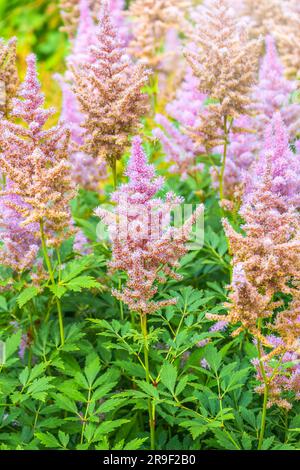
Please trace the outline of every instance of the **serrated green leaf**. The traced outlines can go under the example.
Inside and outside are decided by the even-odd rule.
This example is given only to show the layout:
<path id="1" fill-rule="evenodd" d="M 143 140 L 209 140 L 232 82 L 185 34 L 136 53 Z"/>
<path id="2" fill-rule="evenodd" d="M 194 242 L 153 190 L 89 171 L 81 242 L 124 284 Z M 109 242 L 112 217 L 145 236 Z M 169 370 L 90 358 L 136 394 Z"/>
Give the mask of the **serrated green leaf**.
<path id="1" fill-rule="evenodd" d="M 73 279 L 66 284 L 65 285 L 68 290 L 71 290 L 75 292 L 81 292 L 82 289 L 87 289 L 96 288 L 100 289 L 102 287 L 100 283 L 97 281 L 91 276 L 80 276 L 78 277 Z"/>
<path id="2" fill-rule="evenodd" d="M 40 291 L 39 290 L 38 288 L 34 286 L 29 286 L 31 287 L 28 287 L 21 292 L 17 298 L 17 302 L 20 309 L 21 308 L 29 301 L 38 295 Z"/>
<path id="3" fill-rule="evenodd" d="M 44 433 L 39 432 L 35 433 L 35 435 L 44 446 L 48 448 L 56 449 L 61 447 L 58 441 L 53 434 L 49 433 L 50 432 Z"/>
<path id="4" fill-rule="evenodd" d="M 173 364 L 167 363 L 163 365 L 160 373 L 160 377 L 161 381 L 169 391 L 170 391 L 173 395 L 177 377 L 177 370 L 176 368 Z"/>
<path id="5" fill-rule="evenodd" d="M 54 295 L 58 298 L 61 299 L 66 292 L 67 292 L 67 288 L 61 285 L 53 285 L 55 286 L 50 286 L 49 288 Z"/>

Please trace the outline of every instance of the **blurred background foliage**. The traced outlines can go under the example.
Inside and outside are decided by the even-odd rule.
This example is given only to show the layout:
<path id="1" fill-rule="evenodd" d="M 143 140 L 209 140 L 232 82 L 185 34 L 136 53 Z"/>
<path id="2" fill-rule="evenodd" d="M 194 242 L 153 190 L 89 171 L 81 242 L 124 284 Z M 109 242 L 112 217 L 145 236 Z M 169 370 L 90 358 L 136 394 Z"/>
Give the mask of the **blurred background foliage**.
<path id="1" fill-rule="evenodd" d="M 12 36 L 16 36 L 18 40 L 18 61 L 20 76 L 22 79 L 26 70 L 25 63 L 26 56 L 33 51 L 37 56 L 39 60 L 39 71 L 42 84 L 46 97 L 46 104 L 55 106 L 59 111 L 61 103 L 61 95 L 59 87 L 57 83 L 53 78 L 53 74 L 57 72 L 62 73 L 65 67 L 64 63 L 64 59 L 68 52 L 69 48 L 68 38 L 65 33 L 61 32 L 60 28 L 62 24 L 59 9 L 59 0 L 0 0 L 0 36 L 7 40 Z M 54 116 L 54 121 L 57 117 L 58 116 Z"/>
<path id="2" fill-rule="evenodd" d="M 53 78 L 54 73 L 63 73 L 65 69 L 65 58 L 69 51 L 70 45 L 66 34 L 60 31 L 62 24 L 59 8 L 59 0 L 0 0 L 0 37 L 7 39 L 16 36 L 18 40 L 18 61 L 20 76 L 22 79 L 26 70 L 25 61 L 26 57 L 30 52 L 34 52 L 37 56 L 39 61 L 39 69 L 43 90 L 46 96 L 46 104 L 55 106 L 59 112 L 61 104 L 61 94 L 60 89 L 57 83 Z M 58 115 L 55 115 L 53 120 L 57 119 Z"/>

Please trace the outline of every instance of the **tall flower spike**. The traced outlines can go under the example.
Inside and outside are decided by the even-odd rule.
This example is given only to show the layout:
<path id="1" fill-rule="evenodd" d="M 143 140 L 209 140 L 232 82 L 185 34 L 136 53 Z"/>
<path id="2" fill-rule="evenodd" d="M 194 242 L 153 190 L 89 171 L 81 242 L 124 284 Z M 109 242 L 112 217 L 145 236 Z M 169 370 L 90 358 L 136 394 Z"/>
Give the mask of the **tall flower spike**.
<path id="1" fill-rule="evenodd" d="M 137 59 L 143 60 L 146 64 L 152 68 L 157 68 L 163 57 L 162 51 L 166 37 L 167 32 L 171 29 L 180 29 L 180 25 L 185 9 L 189 6 L 190 2 L 185 0 L 178 0 L 174 2 L 171 0 L 134 0 L 130 5 L 128 14 L 132 20 L 132 28 L 133 38 L 129 45 L 129 52 Z"/>
<path id="2" fill-rule="evenodd" d="M 141 139 L 137 136 L 133 141 L 132 152 L 127 169 L 126 174 L 129 178 L 129 182 L 123 185 L 111 197 L 116 203 L 115 215 L 100 208 L 96 209 L 96 213 L 108 227 L 112 244 L 112 259 L 109 265 L 112 272 L 117 271 L 124 271 L 127 275 L 127 281 L 121 290 L 113 290 L 112 294 L 118 299 L 126 303 L 131 311 L 146 314 L 152 313 L 164 307 L 176 303 L 176 298 L 165 301 L 155 301 L 154 297 L 158 290 L 158 283 L 166 282 L 167 277 L 179 278 L 174 270 L 178 265 L 179 258 L 186 253 L 186 245 L 194 222 L 203 210 L 202 205 L 181 228 L 170 227 L 170 210 L 181 203 L 182 199 L 177 197 L 172 193 L 167 194 L 165 201 L 155 197 L 157 191 L 161 189 L 163 184 L 163 178 L 156 178 L 154 167 L 148 164 L 145 154 L 141 146 Z"/>
<path id="3" fill-rule="evenodd" d="M 170 168 L 170 172 L 181 175 L 182 179 L 186 179 L 189 174 L 203 170 L 203 165 L 197 164 L 196 157 L 205 151 L 203 146 L 196 145 L 190 136 L 186 135 L 184 131 L 186 127 L 194 127 L 198 118 L 199 108 L 205 112 L 204 103 L 206 96 L 198 91 L 198 80 L 188 68 L 185 78 L 177 92 L 175 100 L 174 100 L 166 106 L 166 110 L 172 118 L 178 122 L 179 128 L 175 127 L 165 116 L 157 114 L 155 120 L 163 129 L 158 128 L 153 131 L 154 136 L 159 139 L 162 145 L 168 161 L 174 163 Z"/>
<path id="4" fill-rule="evenodd" d="M 95 157 L 102 157 L 114 168 L 116 160 L 120 159 L 122 155 L 128 146 L 128 137 L 140 127 L 139 118 L 146 113 L 148 108 L 148 97 L 141 91 L 148 80 L 148 72 L 140 65 L 135 65 L 131 62 L 111 21 L 107 3 L 104 3 L 97 32 L 97 42 L 89 50 L 92 59 L 90 63 L 85 63 L 78 69 L 73 68 L 74 83 L 74 90 L 78 98 L 81 110 L 85 117 L 83 125 L 85 130 L 85 141 L 84 150 Z"/>
<path id="5" fill-rule="evenodd" d="M 47 237 L 54 244 L 59 243 L 60 239 L 70 224 L 70 215 L 69 202 L 74 194 L 74 188 L 70 178 L 70 166 L 67 152 L 69 133 L 62 124 L 47 130 L 43 129 L 49 117 L 54 111 L 53 109 L 43 109 L 44 99 L 37 76 L 35 55 L 31 54 L 27 59 L 27 73 L 24 81 L 19 90 L 19 97 L 13 100 L 13 116 L 17 118 L 18 124 L 4 119 L 0 120 L 0 144 L 2 151 L 0 162 L 0 169 L 7 177 L 11 183 L 0 193 L 7 198 L 5 204 L 23 217 L 22 226 L 27 227 L 33 224 L 43 224 Z"/>
<path id="6" fill-rule="evenodd" d="M 246 180 L 246 187 L 244 199 L 246 204 L 250 204 L 253 196 L 256 195 L 255 191 L 260 189 L 260 185 L 264 184 L 265 175 L 268 170 L 271 178 L 270 187 L 272 193 L 280 195 L 281 200 L 281 204 L 285 204 L 287 212 L 291 206 L 298 209 L 300 206 L 300 164 L 299 155 L 295 155 L 289 148 L 289 135 L 280 113 L 276 113 L 266 130 L 264 148 L 260 157 L 250 173 L 248 173 Z"/>
<path id="7" fill-rule="evenodd" d="M 12 99 L 15 95 L 18 87 L 19 81 L 17 68 L 16 61 L 16 38 L 12 38 L 6 43 L 0 38 L 0 112 L 4 114 L 7 118 L 11 109 L 11 103 Z"/>
<path id="8" fill-rule="evenodd" d="M 266 126 L 271 120 L 275 112 L 280 111 L 283 119 L 291 134 L 295 134 L 298 130 L 300 115 L 300 104 L 290 104 L 290 94 L 297 89 L 297 82 L 287 80 L 284 76 L 284 69 L 277 52 L 275 42 L 272 36 L 266 36 L 266 53 L 261 65 L 258 84 L 254 89 L 253 98 L 255 102 L 255 107 L 259 114 L 255 120 L 256 126 L 261 136 Z"/>
<path id="9" fill-rule="evenodd" d="M 61 14 L 64 24 L 64 25 L 61 29 L 67 33 L 72 41 L 75 39 L 78 32 L 78 26 L 80 22 L 80 0 L 60 0 L 60 6 Z M 114 25 L 118 30 L 124 42 L 128 42 L 129 36 L 129 32 L 124 13 L 125 5 L 125 0 L 110 0 L 110 12 L 112 21 Z M 98 20 L 102 0 L 87 0 L 87 4 L 92 15 L 95 24 Z"/>
<path id="10" fill-rule="evenodd" d="M 239 0 L 237 1 L 239 13 L 246 17 L 249 23 L 251 36 L 257 38 L 261 35 L 264 36 L 272 32 L 273 25 L 281 24 L 283 20 L 285 6 L 281 0 Z"/>
<path id="11" fill-rule="evenodd" d="M 220 140 L 220 131 L 225 133 L 225 119 L 230 118 L 235 118 L 241 115 L 249 114 L 249 106 L 251 102 L 249 95 L 252 86 L 255 82 L 260 48 L 260 41 L 249 41 L 247 35 L 247 29 L 244 24 L 237 20 L 228 0 L 211 0 L 200 7 L 201 19 L 195 26 L 195 30 L 191 35 L 191 40 L 196 44 L 196 49 L 186 51 L 186 57 L 188 62 L 199 81 L 199 91 L 208 95 L 213 102 L 206 107 L 207 111 L 206 116 L 199 116 L 200 122 L 198 126 L 192 130 L 196 137 L 209 148 L 214 147 Z"/>
<path id="12" fill-rule="evenodd" d="M 285 2 L 284 9 L 283 22 L 273 25 L 274 35 L 277 40 L 279 52 L 286 69 L 286 76 L 294 78 L 300 75 L 300 21 L 299 6 L 298 2 Z"/>
<path id="13" fill-rule="evenodd" d="M 25 208 L 25 205 L 20 197 L 13 194 L 8 195 L 10 196 L 0 196 L 0 228 L 0 239 L 3 244 L 0 250 L 0 263 L 10 268 L 17 272 L 22 272 L 23 270 L 30 269 L 36 259 L 37 253 L 39 249 L 39 244 L 35 234 L 40 228 L 35 224 L 30 224 L 25 227 L 22 225 L 23 219 L 22 215 L 14 208 L 11 206 L 16 206 Z M 11 183 L 7 181 L 7 188 L 11 188 Z"/>
<path id="14" fill-rule="evenodd" d="M 300 232 L 299 215 L 296 209 L 299 200 L 297 186 L 299 182 L 299 165 L 293 168 L 292 155 L 287 154 L 288 150 L 288 137 L 279 116 L 275 116 L 272 125 L 268 130 L 264 153 L 256 165 L 254 170 L 258 178 L 254 178 L 252 186 L 248 188 L 248 193 L 240 212 L 245 222 L 243 229 L 246 235 L 239 234 L 225 220 L 224 224 L 233 256 L 233 278 L 231 289 L 228 320 L 234 324 L 239 323 L 269 347 L 269 342 L 263 337 L 258 325 L 258 320 L 268 318 L 272 324 L 273 310 L 278 304 L 274 303 L 274 295 L 279 292 L 293 295 L 298 300 L 298 292 L 294 285 L 299 279 Z M 291 337 L 291 332 L 287 333 L 290 339 L 285 338 L 279 327 L 283 322 L 275 323 L 270 327 L 279 333 L 284 341 L 287 351 L 296 346 L 296 336 L 300 334 L 295 330 L 295 336 Z M 286 311 L 282 314 L 288 317 L 292 314 Z"/>

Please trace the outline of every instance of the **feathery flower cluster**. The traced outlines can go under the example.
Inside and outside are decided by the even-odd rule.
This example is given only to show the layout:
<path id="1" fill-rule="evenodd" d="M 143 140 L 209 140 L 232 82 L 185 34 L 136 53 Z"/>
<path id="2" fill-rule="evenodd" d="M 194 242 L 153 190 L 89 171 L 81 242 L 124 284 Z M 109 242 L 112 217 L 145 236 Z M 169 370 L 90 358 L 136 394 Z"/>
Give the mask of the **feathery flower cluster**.
<path id="1" fill-rule="evenodd" d="M 292 405 L 288 398 L 288 393 L 292 392 L 296 400 L 300 400 L 300 374 L 299 355 L 293 352 L 284 352 L 280 359 L 280 364 L 264 361 L 264 370 L 269 383 L 268 388 L 268 401 L 267 405 L 270 409 L 271 405 L 276 405 L 287 410 L 291 409 Z M 257 373 L 257 379 L 260 384 L 256 389 L 257 393 L 263 394 L 265 386 L 259 361 L 257 358 L 252 361 Z M 276 336 L 269 335 L 267 338 L 269 343 L 275 348 L 278 348 L 283 342 Z"/>
<path id="2" fill-rule="evenodd" d="M 78 30 L 80 27 L 80 14 L 82 0 L 60 0 L 60 10 L 64 25 L 61 29 L 67 33 L 72 41 L 75 40 L 78 35 Z M 124 42 L 127 42 L 129 38 L 129 33 L 124 14 L 125 4 L 125 0 L 110 0 L 110 13 L 113 24 L 117 28 L 120 35 Z M 93 20 L 93 24 L 97 23 L 101 7 L 102 0 L 86 0 L 86 4 L 90 13 L 88 14 Z"/>
<path id="3" fill-rule="evenodd" d="M 283 19 L 283 8 L 281 0 L 239 0 L 236 2 L 240 14 L 244 16 L 249 22 L 250 32 L 251 36 L 256 37 L 268 35 L 272 30 L 273 25 L 281 24 L 284 20 Z"/>
<path id="4" fill-rule="evenodd" d="M 68 83 L 62 77 L 57 75 L 56 77 L 60 84 L 63 95 L 63 102 L 61 114 L 61 118 L 64 123 L 66 123 L 70 131 L 70 137 L 69 148 L 72 178 L 73 182 L 80 187 L 92 191 L 99 192 L 99 182 L 107 177 L 106 166 L 105 162 L 100 158 L 96 158 L 80 150 L 80 148 L 84 142 L 83 134 L 84 132 L 82 125 L 84 118 L 83 114 L 80 112 L 76 97 Z"/>
<path id="5" fill-rule="evenodd" d="M 277 40 L 279 52 L 286 69 L 286 75 L 290 77 L 296 77 L 300 72 L 300 21 L 299 2 L 288 1 L 284 3 L 283 16 L 283 21 L 273 26 L 274 34 Z"/>
<path id="6" fill-rule="evenodd" d="M 18 273 L 31 268 L 36 258 L 39 248 L 39 243 L 34 234 L 39 230 L 38 224 L 30 224 L 26 226 L 22 226 L 23 216 L 12 206 L 24 207 L 24 203 L 20 197 L 14 194 L 0 197 L 0 240 L 3 244 L 0 251 L 0 263 L 5 266 L 9 267 Z M 7 189 L 12 186 L 10 182 L 7 182 Z"/>
<path id="7" fill-rule="evenodd" d="M 44 99 L 37 76 L 35 55 L 31 54 L 27 59 L 27 73 L 24 81 L 19 90 L 18 98 L 14 98 L 12 103 L 13 107 L 12 115 L 18 122 L 11 122 L 5 119 L 0 120 L 0 144 L 2 151 L 0 159 L 0 169 L 7 177 L 10 183 L 1 193 L 1 197 L 5 196 L 5 204 L 21 215 L 23 219 L 19 226 L 30 227 L 34 224 L 43 224 L 47 236 L 53 245 L 59 242 L 59 236 L 63 236 L 64 230 L 70 226 L 70 217 L 69 202 L 74 194 L 74 188 L 70 178 L 70 167 L 67 157 L 67 151 L 69 135 L 64 126 L 60 125 L 46 130 L 45 125 L 49 117 L 54 113 L 53 109 L 43 109 Z"/>
<path id="8" fill-rule="evenodd" d="M 96 209 L 96 213 L 108 227 L 112 244 L 112 260 L 109 265 L 112 272 L 119 270 L 126 272 L 128 277 L 126 284 L 121 291 L 117 290 L 112 291 L 114 296 L 128 305 L 129 310 L 143 314 L 153 313 L 161 308 L 175 303 L 176 299 L 164 301 L 157 301 L 153 300 L 157 290 L 157 284 L 165 282 L 167 277 L 180 278 L 174 270 L 178 265 L 178 261 L 186 252 L 186 243 L 189 239 L 193 224 L 203 211 L 202 206 L 198 208 L 190 218 L 179 228 L 170 226 L 170 211 L 176 207 L 183 201 L 172 193 L 167 193 L 165 202 L 159 198 L 155 198 L 156 193 L 163 187 L 163 179 L 155 176 L 155 170 L 153 166 L 149 165 L 139 137 L 135 137 L 133 141 L 132 153 L 127 168 L 126 174 L 129 178 L 129 182 L 121 186 L 112 196 L 112 200 L 116 202 L 116 213 L 112 214 L 101 208 Z"/>
<path id="9" fill-rule="evenodd" d="M 176 31 L 180 30 L 184 13 L 183 12 L 185 7 L 189 6 L 190 2 L 186 0 L 178 0 L 174 2 L 171 0 L 135 0 L 130 4 L 129 11 L 129 15 L 132 20 L 132 31 L 133 37 L 129 45 L 129 51 L 136 59 L 141 59 L 149 66 L 154 69 L 158 67 L 164 56 L 164 45 L 168 31 L 175 29 Z"/>
<path id="10" fill-rule="evenodd" d="M 245 204 L 252 204 L 252 197 L 256 197 L 256 189 L 259 190 L 261 184 L 263 185 L 266 172 L 270 174 L 271 181 L 270 181 L 272 193 L 280 195 L 280 199 L 282 206 L 284 203 L 286 212 L 292 207 L 297 210 L 300 206 L 300 165 L 299 156 L 294 154 L 290 149 L 289 144 L 289 136 L 287 128 L 283 122 L 281 114 L 278 111 L 274 116 L 265 133 L 264 149 L 252 171 L 248 173 L 245 183 L 245 193 L 244 198 Z"/>
<path id="11" fill-rule="evenodd" d="M 201 19 L 195 26 L 191 39 L 197 48 L 193 50 L 187 50 L 185 54 L 188 62 L 199 81 L 199 91 L 209 96 L 211 103 L 207 105 L 205 117 L 199 116 L 199 125 L 192 131 L 196 138 L 208 148 L 212 148 L 220 142 L 220 132 L 226 134 L 229 124 L 226 120 L 249 114 L 249 106 L 251 102 L 249 94 L 252 86 L 255 82 L 260 48 L 260 41 L 256 40 L 249 41 L 247 35 L 247 29 L 243 23 L 238 20 L 228 0 L 211 0 L 200 7 Z"/>
<path id="12" fill-rule="evenodd" d="M 111 21 L 107 4 L 104 3 L 96 36 L 96 43 L 88 49 L 91 57 L 91 63 L 84 63 L 81 67 L 72 69 L 74 81 L 74 90 L 77 96 L 81 111 L 84 115 L 85 143 L 83 150 L 94 157 L 100 157 L 108 162 L 112 166 L 122 155 L 128 146 L 128 137 L 138 129 L 140 117 L 145 114 L 148 108 L 148 100 L 146 95 L 141 91 L 148 81 L 148 72 L 140 65 L 134 65 L 126 54 L 126 50 L 123 46 Z"/>
<path id="13" fill-rule="evenodd" d="M 60 3 L 59 3 L 61 15 L 64 25 L 61 30 L 67 33 L 72 40 L 75 37 L 77 29 L 79 15 L 78 0 L 60 0 Z"/>
<path id="14" fill-rule="evenodd" d="M 202 171 L 203 165 L 197 163 L 195 158 L 205 151 L 202 145 L 196 145 L 191 138 L 183 131 L 188 127 L 194 127 L 198 117 L 199 110 L 202 108 L 205 113 L 204 103 L 206 96 L 198 91 L 198 81 L 189 68 L 184 80 L 177 92 L 175 100 L 174 100 L 166 106 L 166 110 L 169 115 L 178 122 L 179 126 L 178 128 L 165 116 L 157 114 L 155 120 L 163 129 L 157 128 L 153 130 L 153 135 L 160 140 L 166 155 L 167 161 L 174 162 L 170 169 L 171 173 L 179 174 L 183 180 L 187 178 L 188 174 L 192 174 L 195 172 Z"/>
<path id="15" fill-rule="evenodd" d="M 284 69 L 277 52 L 275 42 L 272 36 L 266 36 L 266 53 L 261 65 L 259 77 L 259 81 L 253 92 L 254 105 L 259 114 L 256 116 L 255 125 L 261 136 L 266 126 L 271 120 L 274 113 L 280 111 L 286 126 L 288 127 L 291 137 L 293 137 L 299 128 L 300 108 L 299 104 L 290 103 L 291 93 L 297 89 L 297 82 L 288 80 L 284 76 Z"/>
<path id="16" fill-rule="evenodd" d="M 12 38 L 6 43 L 0 38 L 0 112 L 4 114 L 5 117 L 7 117 L 11 109 L 11 99 L 15 96 L 18 86 L 19 81 L 17 68 L 16 61 L 16 38 Z"/>
<path id="17" fill-rule="evenodd" d="M 300 326 L 298 282 L 299 282 L 300 254 L 300 227 L 298 214 L 300 173 L 299 157 L 290 152 L 288 144 L 289 137 L 279 113 L 274 118 L 267 131 L 264 151 L 254 168 L 255 175 L 249 185 L 240 214 L 245 221 L 243 228 L 246 235 L 239 234 L 224 220 L 224 225 L 233 255 L 233 275 L 228 305 L 229 313 L 226 317 L 210 315 L 210 319 L 225 320 L 241 326 L 234 332 L 235 336 L 243 329 L 247 329 L 264 347 L 272 350 L 264 359 L 267 364 L 270 358 L 287 353 L 296 353 L 299 349 Z M 291 295 L 292 299 L 288 309 L 278 311 L 273 319 L 273 313 L 276 308 L 281 307 L 283 303 L 274 301 L 274 296 L 279 292 Z M 275 333 L 280 344 L 275 346 L 264 333 L 263 326 Z"/>

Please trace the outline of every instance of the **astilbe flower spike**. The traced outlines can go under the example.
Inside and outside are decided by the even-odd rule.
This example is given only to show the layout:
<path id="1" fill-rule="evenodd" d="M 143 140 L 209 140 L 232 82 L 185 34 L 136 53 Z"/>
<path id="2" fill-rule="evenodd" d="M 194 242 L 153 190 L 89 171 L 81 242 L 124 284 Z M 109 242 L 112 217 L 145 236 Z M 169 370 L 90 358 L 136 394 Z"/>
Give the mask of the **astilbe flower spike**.
<path id="1" fill-rule="evenodd" d="M 8 117 L 8 115 L 11 110 L 11 100 L 15 95 L 18 87 L 19 81 L 17 68 L 16 61 L 16 38 L 12 38 L 6 44 L 3 39 L 0 39 L 0 112 L 4 114 L 5 117 Z"/>
<path id="2" fill-rule="evenodd" d="M 20 273 L 25 270 L 30 269 L 35 262 L 39 248 L 39 243 L 34 234 L 39 230 L 38 224 L 32 224 L 25 226 L 22 225 L 23 217 L 13 206 L 20 207 L 25 207 L 22 199 L 14 194 L 10 194 L 9 196 L 0 196 L 0 225 L 1 229 L 0 234 L 0 239 L 3 244 L 0 251 L 0 261 L 2 265 L 9 267 L 15 271 Z M 9 181 L 5 184 L 7 188 L 11 187 L 11 183 Z"/>
<path id="3" fill-rule="evenodd" d="M 273 25 L 273 33 L 277 41 L 279 52 L 286 69 L 286 76 L 294 78 L 300 74 L 300 23 L 299 2 L 286 1 L 284 5 L 283 14 L 283 21 Z"/>
<path id="4" fill-rule="evenodd" d="M 261 64 L 259 76 L 259 81 L 253 92 L 254 105 L 258 113 L 255 120 L 255 124 L 258 131 L 261 136 L 266 126 L 271 120 L 275 112 L 280 111 L 284 121 L 292 138 L 298 130 L 300 114 L 300 105 L 295 103 L 290 103 L 291 95 L 297 88 L 297 81 L 290 81 L 284 77 L 284 68 L 278 55 L 274 38 L 270 35 L 266 37 L 266 51 L 265 56 Z"/>
<path id="5" fill-rule="evenodd" d="M 165 116 L 157 114 L 155 120 L 162 128 L 157 128 L 153 130 L 153 134 L 161 143 L 166 156 L 167 161 L 173 162 L 169 172 L 180 175 L 183 180 L 187 178 L 188 174 L 192 174 L 203 170 L 203 165 L 196 163 L 196 157 L 204 152 L 203 146 L 196 145 L 192 138 L 185 133 L 185 128 L 194 126 L 198 118 L 199 109 L 203 108 L 203 112 L 205 112 L 204 103 L 206 96 L 198 91 L 198 81 L 189 68 L 184 80 L 177 92 L 176 97 L 173 101 L 166 106 L 166 110 L 169 115 L 178 122 L 179 126 L 178 128 Z"/>
<path id="6" fill-rule="evenodd" d="M 178 279 L 181 278 L 173 271 L 178 265 L 178 261 L 187 251 L 186 245 L 194 222 L 204 209 L 200 206 L 181 228 L 170 227 L 170 210 L 179 205 L 183 200 L 172 193 L 167 193 L 165 201 L 155 197 L 157 192 L 163 187 L 163 179 L 155 176 L 155 170 L 153 166 L 148 164 L 146 156 L 142 148 L 140 138 L 136 136 L 133 140 L 132 153 L 127 168 L 126 174 L 130 181 L 123 185 L 111 196 L 116 205 L 115 215 L 101 208 L 96 209 L 96 213 L 108 227 L 112 245 L 112 259 L 109 265 L 111 271 L 125 271 L 127 278 L 125 286 L 120 290 L 113 289 L 112 293 L 118 299 L 127 304 L 130 310 L 144 315 L 155 312 L 161 308 L 175 303 L 176 299 L 157 301 L 153 299 L 158 289 L 157 284 L 165 282 L 167 277 Z"/>
<path id="7" fill-rule="evenodd" d="M 45 126 L 54 109 L 43 109 L 44 99 L 37 76 L 35 55 L 31 54 L 27 59 L 27 73 L 24 81 L 19 90 L 18 97 L 13 99 L 13 110 L 12 115 L 18 122 L 11 122 L 5 119 L 0 120 L 0 144 L 2 151 L 0 162 L 0 168 L 10 182 L 1 193 L 1 197 L 5 196 L 5 204 L 20 214 L 23 218 L 20 226 L 29 227 L 33 224 L 42 225 L 49 242 L 55 245 L 59 243 L 61 238 L 70 225 L 70 216 L 69 201 L 74 195 L 74 187 L 71 181 L 67 150 L 68 146 L 69 134 L 65 127 L 61 124 L 46 130 Z"/>
<path id="8" fill-rule="evenodd" d="M 226 138 L 230 128 L 232 119 L 250 113 L 249 106 L 251 104 L 250 91 L 255 82 L 260 48 L 260 40 L 248 40 L 247 29 L 244 24 L 238 20 L 228 0 L 211 0 L 199 8 L 199 22 L 196 23 L 190 39 L 197 46 L 191 50 L 187 50 L 185 54 L 187 60 L 199 82 L 199 91 L 208 95 L 212 102 L 206 106 L 207 111 L 204 116 L 199 115 L 199 123 L 197 127 L 191 130 L 195 137 L 209 149 L 212 148 Z"/>
<path id="9" fill-rule="evenodd" d="M 185 8 L 189 6 L 190 2 L 186 0 L 178 0 L 174 2 L 171 0 L 134 0 L 130 5 L 128 14 L 132 21 L 132 39 L 129 44 L 129 52 L 137 59 L 142 60 L 154 70 L 158 67 L 164 55 L 162 51 L 166 37 L 167 32 L 171 29 L 180 30 Z"/>
<path id="10" fill-rule="evenodd" d="M 142 65 L 134 65 L 128 57 L 116 30 L 112 24 L 109 13 L 108 4 L 104 2 L 96 37 L 98 41 L 88 49 L 91 57 L 91 63 L 85 63 L 78 67 L 72 69 L 74 80 L 74 90 L 77 96 L 81 111 L 84 115 L 85 143 L 83 150 L 94 157 L 102 157 L 114 170 L 116 161 L 120 158 L 128 146 L 128 137 L 140 127 L 139 119 L 148 111 L 148 100 L 146 95 L 141 91 L 148 81 L 148 73 Z"/>
<path id="11" fill-rule="evenodd" d="M 225 219 L 224 224 L 233 256 L 233 273 L 228 306 L 229 313 L 225 316 L 208 315 L 210 319 L 225 320 L 240 327 L 234 331 L 235 336 L 243 329 L 248 330 L 256 339 L 260 356 L 259 367 L 266 367 L 267 372 L 271 366 L 269 362 L 272 358 L 280 358 L 287 353 L 299 353 L 300 320 L 299 311 L 299 294 L 298 290 L 300 261 L 300 222 L 298 210 L 299 204 L 299 180 L 300 174 L 299 157 L 289 152 L 287 132 L 278 113 L 267 130 L 265 147 L 254 169 L 256 176 L 248 187 L 240 213 L 245 222 L 243 228 L 245 235 L 236 232 Z M 288 308 L 284 307 L 282 301 L 276 301 L 275 296 L 279 293 L 290 295 L 292 299 Z M 265 393 L 271 391 L 272 379 L 265 379 L 261 390 Z M 278 340 L 275 346 L 266 333 L 267 329 L 273 333 Z M 270 403 L 279 403 L 278 398 L 273 400 L 270 393 Z M 277 307 L 281 307 L 275 314 Z"/>
<path id="12" fill-rule="evenodd" d="M 80 22 L 80 0 L 60 0 L 60 10 L 64 25 L 61 30 L 66 32 L 71 40 L 73 41 L 78 33 L 78 26 Z M 125 0 L 111 0 L 110 5 L 110 12 L 112 21 L 114 25 L 118 30 L 124 42 L 128 42 L 129 38 L 129 31 L 125 19 L 124 11 L 125 7 Z M 101 7 L 102 0 L 87 0 L 87 4 L 91 12 L 91 17 L 94 23 L 96 23 L 98 19 Z"/>
<path id="13" fill-rule="evenodd" d="M 63 95 L 63 102 L 61 114 L 61 119 L 68 127 L 70 131 L 69 151 L 70 157 L 72 179 L 75 184 L 84 189 L 97 192 L 100 190 L 99 186 L 101 181 L 107 177 L 106 164 L 102 159 L 93 157 L 85 152 L 80 150 L 84 142 L 84 130 L 82 126 L 84 118 L 83 114 L 80 112 L 77 100 L 75 95 L 71 88 L 71 86 L 63 77 L 56 75 L 55 77 L 60 84 Z"/>
<path id="14" fill-rule="evenodd" d="M 261 35 L 264 36 L 270 33 L 274 25 L 281 24 L 284 20 L 284 6 L 281 0 L 236 0 L 232 3 L 237 7 L 239 14 L 245 17 L 248 22 L 250 29 L 250 35 L 257 38 Z"/>

